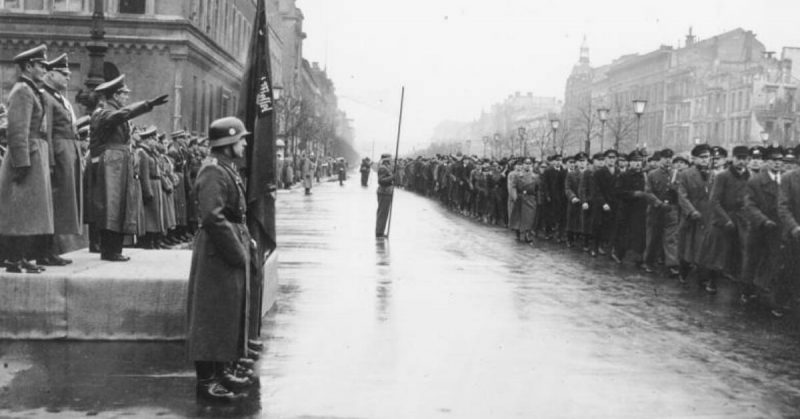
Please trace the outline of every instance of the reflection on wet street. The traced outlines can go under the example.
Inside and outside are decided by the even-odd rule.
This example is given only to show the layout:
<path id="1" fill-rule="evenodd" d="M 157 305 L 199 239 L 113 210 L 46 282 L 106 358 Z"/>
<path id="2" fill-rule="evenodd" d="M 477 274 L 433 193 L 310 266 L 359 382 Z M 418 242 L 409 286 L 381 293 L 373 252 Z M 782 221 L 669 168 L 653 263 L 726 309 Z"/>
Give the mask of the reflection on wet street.
<path id="1" fill-rule="evenodd" d="M 301 190 L 281 191 L 279 198 L 280 292 L 277 305 L 264 324 L 265 351 L 259 364 L 260 387 L 252 390 L 244 404 L 223 408 L 196 404 L 193 371 L 184 359 L 182 343 L 0 342 L 0 417 L 241 417 L 296 418 L 504 418 L 784 417 L 800 415 L 800 357 L 797 315 L 777 320 L 762 311 L 740 307 L 732 290 L 724 287 L 717 296 L 679 287 L 674 280 L 650 276 L 547 243 L 518 244 L 505 229 L 485 226 L 446 211 L 433 200 L 397 190 L 390 239 L 374 239 L 375 187 L 363 189 L 352 178 L 342 188 L 335 182 L 316 185 L 310 197 Z"/>

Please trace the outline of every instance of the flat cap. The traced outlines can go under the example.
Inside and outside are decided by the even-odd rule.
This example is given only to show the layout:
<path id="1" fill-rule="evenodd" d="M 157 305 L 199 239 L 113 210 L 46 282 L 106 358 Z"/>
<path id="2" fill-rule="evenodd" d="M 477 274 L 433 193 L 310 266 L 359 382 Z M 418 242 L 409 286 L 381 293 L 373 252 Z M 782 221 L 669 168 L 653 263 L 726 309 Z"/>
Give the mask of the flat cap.
<path id="1" fill-rule="evenodd" d="M 700 156 L 702 154 L 707 153 L 711 154 L 711 149 L 709 145 L 707 144 L 699 144 L 692 148 L 691 155 L 694 157 Z"/>
<path id="2" fill-rule="evenodd" d="M 735 157 L 743 158 L 751 156 L 750 155 L 750 149 L 746 146 L 741 145 L 733 147 L 731 154 Z"/>

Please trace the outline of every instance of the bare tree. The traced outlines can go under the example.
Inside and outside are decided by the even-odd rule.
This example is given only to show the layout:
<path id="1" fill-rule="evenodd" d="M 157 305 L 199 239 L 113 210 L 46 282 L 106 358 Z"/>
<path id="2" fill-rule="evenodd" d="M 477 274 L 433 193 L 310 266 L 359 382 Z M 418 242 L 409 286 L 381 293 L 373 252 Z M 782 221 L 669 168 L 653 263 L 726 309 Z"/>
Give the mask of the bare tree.
<path id="1" fill-rule="evenodd" d="M 636 130 L 636 121 L 631 110 L 629 105 L 623 104 L 619 99 L 615 99 L 612 104 L 606 126 L 610 134 L 611 139 L 613 139 L 614 149 L 619 151 L 621 146 L 626 145 L 634 141 Z"/>

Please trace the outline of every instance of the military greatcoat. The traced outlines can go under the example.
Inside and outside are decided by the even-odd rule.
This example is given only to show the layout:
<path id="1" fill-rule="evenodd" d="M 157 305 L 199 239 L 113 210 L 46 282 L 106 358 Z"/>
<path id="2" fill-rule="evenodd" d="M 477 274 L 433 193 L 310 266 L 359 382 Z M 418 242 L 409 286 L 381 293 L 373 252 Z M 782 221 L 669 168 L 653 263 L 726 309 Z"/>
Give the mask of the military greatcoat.
<path id="1" fill-rule="evenodd" d="M 52 192 L 49 163 L 49 146 L 45 140 L 46 124 L 44 120 L 45 105 L 42 96 L 34 82 L 24 76 L 11 89 L 8 100 L 7 153 L 0 166 L 0 235 L 21 236 L 54 234 Z M 29 172 L 22 180 L 14 180 L 15 168 L 28 167 Z"/>
<path id="2" fill-rule="evenodd" d="M 91 115 L 91 139 L 90 148 L 93 159 L 97 158 L 99 163 L 92 174 L 91 188 L 92 202 L 91 221 L 100 229 L 104 229 L 119 233 L 134 234 L 137 230 L 138 212 L 138 204 L 131 205 L 141 198 L 136 196 L 137 188 L 130 139 L 130 129 L 129 120 L 152 110 L 152 106 L 143 101 L 124 107 L 113 100 L 108 100 Z"/>
<path id="3" fill-rule="evenodd" d="M 702 172 L 696 167 L 691 167 L 679 173 L 677 181 L 678 187 L 678 197 L 682 215 L 680 227 L 678 250 L 680 260 L 690 263 L 700 264 L 700 254 L 710 220 L 710 205 L 709 201 L 711 181 L 711 174 L 707 172 Z M 698 218 L 691 217 L 693 213 L 700 213 Z"/>
<path id="4" fill-rule="evenodd" d="M 186 345 L 189 360 L 220 361 L 233 361 L 245 355 L 249 318 L 248 314 L 250 262 L 252 249 L 250 236 L 245 221 L 246 197 L 243 183 L 231 159 L 221 154 L 213 153 L 205 162 L 194 185 L 199 221 L 199 228 L 194 242 L 187 297 L 187 310 L 188 328 Z"/>
<path id="5" fill-rule="evenodd" d="M 51 152 L 53 203 L 56 210 L 54 214 L 54 224 L 55 234 L 67 234 L 74 235 L 82 233 L 83 215 L 82 216 L 83 196 L 82 167 L 82 150 L 76 133 L 74 112 L 68 100 L 55 90 L 45 84 L 43 95 L 45 99 L 47 120 L 47 140 L 50 146 Z"/>

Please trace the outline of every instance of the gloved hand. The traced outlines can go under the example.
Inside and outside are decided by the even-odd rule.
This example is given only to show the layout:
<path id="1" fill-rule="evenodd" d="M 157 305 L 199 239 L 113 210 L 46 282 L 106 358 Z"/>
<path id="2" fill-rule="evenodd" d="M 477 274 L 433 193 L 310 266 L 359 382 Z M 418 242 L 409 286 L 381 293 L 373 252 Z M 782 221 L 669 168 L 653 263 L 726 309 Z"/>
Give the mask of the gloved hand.
<path id="1" fill-rule="evenodd" d="M 23 167 L 18 167 L 14 168 L 13 181 L 17 183 L 21 183 L 27 176 L 30 171 L 30 166 L 25 166 Z"/>
<path id="2" fill-rule="evenodd" d="M 587 203 L 583 203 L 582 205 L 582 209 L 584 210 L 588 210 L 589 208 L 589 204 Z"/>
<path id="3" fill-rule="evenodd" d="M 574 198 L 572 198 L 571 202 L 572 204 L 576 204 L 580 202 L 580 199 L 576 197 Z"/>
<path id="4" fill-rule="evenodd" d="M 800 227 L 795 227 L 792 231 L 791 233 L 792 237 L 796 240 L 800 240 Z"/>
<path id="5" fill-rule="evenodd" d="M 603 211 L 607 211 L 606 212 L 610 211 L 611 208 L 610 207 L 608 204 L 603 204 L 603 208 L 602 206 Z"/>
<path id="6" fill-rule="evenodd" d="M 691 213 L 689 217 L 693 220 L 698 220 L 700 219 L 702 215 L 697 211 L 695 211 Z"/>
<path id="7" fill-rule="evenodd" d="M 735 229 L 735 225 L 732 221 L 728 221 L 724 226 L 725 229 L 729 231 L 731 231 Z"/>
<path id="8" fill-rule="evenodd" d="M 763 223 L 764 228 L 769 229 L 767 230 L 772 230 L 776 228 L 777 228 L 777 223 L 771 220 L 768 220 Z"/>
<path id="9" fill-rule="evenodd" d="M 159 106 L 167 103 L 169 95 L 161 95 L 147 102 L 152 107 Z"/>

